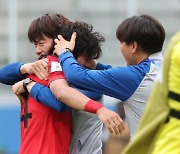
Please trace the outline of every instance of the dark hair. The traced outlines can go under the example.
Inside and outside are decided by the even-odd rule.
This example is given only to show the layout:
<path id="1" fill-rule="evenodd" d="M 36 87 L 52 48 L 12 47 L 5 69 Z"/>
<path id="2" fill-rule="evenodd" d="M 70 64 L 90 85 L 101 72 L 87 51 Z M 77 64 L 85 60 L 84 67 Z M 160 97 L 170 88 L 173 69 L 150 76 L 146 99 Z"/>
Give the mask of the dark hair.
<path id="1" fill-rule="evenodd" d="M 81 55 L 83 55 L 87 57 L 89 59 L 95 59 L 99 58 L 102 54 L 101 45 L 101 43 L 105 41 L 104 37 L 102 36 L 97 32 L 93 32 L 93 26 L 86 23 L 79 21 L 77 21 L 72 24 L 67 26 L 62 26 L 64 27 L 60 28 L 59 33 L 60 34 L 67 40 L 69 41 L 73 32 L 76 32 L 77 34 L 75 47 L 73 51 L 73 54 L 75 58 L 76 58 Z"/>
<path id="2" fill-rule="evenodd" d="M 152 17 L 148 15 L 143 15 L 139 16 L 134 16 L 123 21 L 118 27 L 116 31 L 116 35 L 118 39 L 120 42 L 124 42 L 128 44 L 132 43 L 134 41 L 138 43 L 140 45 L 144 52 L 150 53 L 150 54 L 161 51 L 164 42 L 165 36 L 165 31 L 163 27 L 159 21 L 153 17 Z"/>
<path id="3" fill-rule="evenodd" d="M 61 14 L 57 14 L 49 15 L 51 14 L 46 14 L 34 20 L 33 21 L 30 26 L 28 30 L 28 35 L 29 41 L 33 43 L 38 41 L 39 40 L 43 39 L 44 36 L 48 37 L 53 39 L 57 37 L 57 31 L 61 26 L 66 25 L 72 23 L 68 19 Z"/>
<path id="4" fill-rule="evenodd" d="M 65 39 L 70 40 L 72 33 L 75 31 L 77 34 L 76 42 L 75 47 L 73 53 L 76 59 L 79 55 L 83 55 L 90 59 L 96 59 L 100 57 L 102 53 L 100 45 L 100 43 L 104 42 L 105 39 L 99 34 L 99 33 L 91 31 L 93 30 L 93 26 L 80 21 L 72 22 L 60 14 L 54 14 L 52 15 L 46 14 L 41 17 L 34 20 L 31 24 L 28 30 L 28 36 L 29 40 L 33 43 L 38 41 L 44 38 L 44 36 L 54 39 L 56 38 L 58 34 L 61 34 Z M 53 45 L 49 52 L 51 55 L 54 49 L 54 46 Z"/>

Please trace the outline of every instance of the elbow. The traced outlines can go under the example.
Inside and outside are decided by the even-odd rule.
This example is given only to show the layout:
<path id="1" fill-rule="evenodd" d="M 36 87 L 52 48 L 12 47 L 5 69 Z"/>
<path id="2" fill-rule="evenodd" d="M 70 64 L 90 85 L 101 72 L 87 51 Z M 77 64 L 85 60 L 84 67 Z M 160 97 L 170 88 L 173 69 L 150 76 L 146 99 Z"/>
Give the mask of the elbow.
<path id="1" fill-rule="evenodd" d="M 62 90 L 57 91 L 55 95 L 58 100 L 64 103 L 65 102 L 67 101 L 67 98 L 69 98 L 69 95 L 66 89 L 67 88 L 63 88 Z"/>
<path id="2" fill-rule="evenodd" d="M 64 93 L 63 90 L 59 90 L 55 92 L 54 91 L 54 95 L 55 95 L 57 99 L 61 101 L 63 98 L 64 94 L 62 93 Z"/>

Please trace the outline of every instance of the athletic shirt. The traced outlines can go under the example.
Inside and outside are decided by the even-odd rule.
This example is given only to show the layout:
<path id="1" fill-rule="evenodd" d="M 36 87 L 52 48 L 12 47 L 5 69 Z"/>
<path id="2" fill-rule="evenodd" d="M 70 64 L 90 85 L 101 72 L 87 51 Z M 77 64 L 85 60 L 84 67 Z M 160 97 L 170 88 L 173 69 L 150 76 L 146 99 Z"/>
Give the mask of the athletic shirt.
<path id="1" fill-rule="evenodd" d="M 149 64 L 149 71 L 144 76 L 141 81 L 139 85 L 132 95 L 126 100 L 124 102 L 124 108 L 126 117 L 126 121 L 130 130 L 130 136 L 132 140 L 132 138 L 136 132 L 139 124 L 139 122 L 146 106 L 146 104 L 153 87 L 155 79 L 156 79 L 158 72 L 159 74 L 159 70 L 151 61 Z"/>
<path id="2" fill-rule="evenodd" d="M 29 94 L 27 99 L 28 105 L 28 110 L 27 112 L 29 117 L 25 123 L 25 121 L 21 121 L 21 137 L 20 154 L 68 154 L 69 152 L 70 140 L 70 112 L 59 112 L 45 106 L 31 97 Z M 48 67 L 49 75 L 49 79 L 47 80 L 40 80 L 34 75 L 29 75 L 28 77 L 32 79 L 34 81 L 44 85 L 47 86 L 53 81 L 59 79 L 65 79 L 65 77 L 62 71 L 61 67 L 57 58 L 53 56 L 46 56 L 49 60 Z M 21 109 L 21 117 L 25 115 L 24 110 L 26 102 L 22 102 Z"/>
<path id="3" fill-rule="evenodd" d="M 102 130 L 103 124 L 99 119 L 96 114 L 89 113 L 84 111 L 80 111 L 75 109 L 72 110 L 71 123 L 72 133 L 70 149 L 70 154 L 102 154 L 102 139 L 101 141 L 102 135 Z M 90 98 L 99 102 L 100 103 L 102 97 L 103 96 L 99 94 L 91 91 L 87 91 L 79 90 L 83 93 Z"/>

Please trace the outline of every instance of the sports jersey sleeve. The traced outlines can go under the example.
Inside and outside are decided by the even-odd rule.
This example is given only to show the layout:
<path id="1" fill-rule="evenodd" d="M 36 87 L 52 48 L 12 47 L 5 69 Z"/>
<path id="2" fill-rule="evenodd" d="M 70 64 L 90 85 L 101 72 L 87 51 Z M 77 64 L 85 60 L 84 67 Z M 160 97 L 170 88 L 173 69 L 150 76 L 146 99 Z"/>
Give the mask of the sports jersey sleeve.
<path id="1" fill-rule="evenodd" d="M 58 111 L 65 111 L 63 112 L 68 111 L 72 109 L 68 106 L 59 101 L 52 93 L 49 88 L 40 84 L 36 83 L 32 88 L 30 94 L 34 99 L 43 104 L 47 106 L 48 107 L 52 108 Z"/>
<path id="2" fill-rule="evenodd" d="M 148 68 L 132 67 L 121 67 L 111 68 L 104 70 L 89 70 L 84 68 L 80 65 L 77 62 L 73 56 L 71 52 L 67 52 L 59 57 L 63 70 L 69 83 L 74 86 L 79 88 L 96 92 L 114 97 L 123 101 L 127 100 L 134 92 L 137 88 L 143 79 L 146 74 L 149 70 L 149 66 L 146 67 Z M 141 70 L 141 69 L 145 69 L 146 70 Z"/>
<path id="3" fill-rule="evenodd" d="M 4 84 L 11 85 L 12 85 L 21 80 L 25 77 L 25 75 L 21 75 L 20 71 L 20 67 L 24 64 L 23 63 L 17 62 L 16 63 L 12 63 L 7 65 L 4 67 L 0 69 L 0 82 Z"/>
<path id="4" fill-rule="evenodd" d="M 48 84 L 49 86 L 51 82 L 59 79 L 66 79 L 64 73 L 63 74 L 62 69 L 60 63 L 56 61 L 52 61 L 50 62 L 48 68 L 49 66 L 48 72 L 49 70 L 49 77 Z"/>

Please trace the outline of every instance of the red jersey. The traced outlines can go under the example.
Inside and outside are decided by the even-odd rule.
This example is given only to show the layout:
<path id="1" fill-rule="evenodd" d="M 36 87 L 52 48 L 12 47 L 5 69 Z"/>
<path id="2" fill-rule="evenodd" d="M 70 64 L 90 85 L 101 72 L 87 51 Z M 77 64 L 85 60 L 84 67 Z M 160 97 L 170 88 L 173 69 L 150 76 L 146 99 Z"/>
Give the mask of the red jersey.
<path id="1" fill-rule="evenodd" d="M 21 137 L 20 154 L 68 154 L 69 152 L 70 138 L 70 111 L 66 112 L 59 112 L 50 108 L 49 108 L 42 104 L 38 102 L 29 95 L 27 100 L 28 104 L 28 107 L 24 107 L 26 103 L 23 102 L 21 106 Z M 58 58 L 57 58 L 53 56 L 48 56 L 49 62 L 48 64 L 49 78 L 48 80 L 40 80 L 34 75 L 29 75 L 28 77 L 37 82 L 46 86 L 48 86 L 53 80 L 60 79 L 65 79 L 65 77 L 61 69 Z M 27 113 L 25 114 L 24 108 L 25 109 L 27 109 Z"/>

